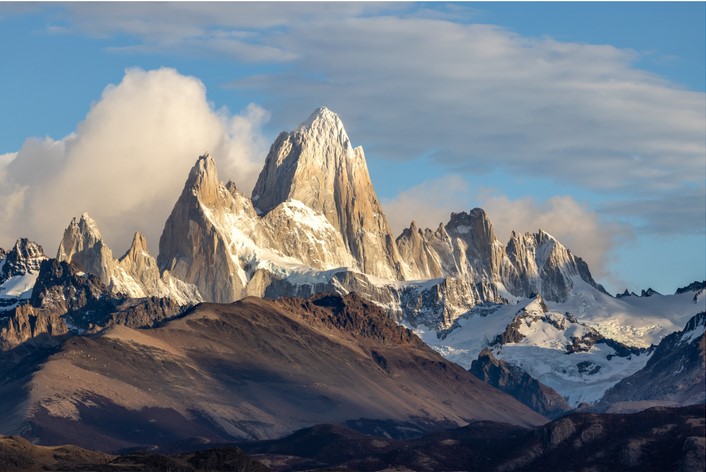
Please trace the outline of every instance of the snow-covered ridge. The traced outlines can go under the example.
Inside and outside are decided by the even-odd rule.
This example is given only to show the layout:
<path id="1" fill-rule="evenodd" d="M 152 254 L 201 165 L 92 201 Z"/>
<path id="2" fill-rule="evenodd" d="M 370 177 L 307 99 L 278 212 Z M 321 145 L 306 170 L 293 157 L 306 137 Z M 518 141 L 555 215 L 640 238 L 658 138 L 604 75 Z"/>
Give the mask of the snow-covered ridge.
<path id="1" fill-rule="evenodd" d="M 3 301 L 0 305 L 0 311 L 8 310 L 15 305 L 11 302 L 27 299 L 31 296 L 32 290 L 37 278 L 42 261 L 48 259 L 40 245 L 21 237 L 8 252 L 0 249 L 0 297 Z"/>

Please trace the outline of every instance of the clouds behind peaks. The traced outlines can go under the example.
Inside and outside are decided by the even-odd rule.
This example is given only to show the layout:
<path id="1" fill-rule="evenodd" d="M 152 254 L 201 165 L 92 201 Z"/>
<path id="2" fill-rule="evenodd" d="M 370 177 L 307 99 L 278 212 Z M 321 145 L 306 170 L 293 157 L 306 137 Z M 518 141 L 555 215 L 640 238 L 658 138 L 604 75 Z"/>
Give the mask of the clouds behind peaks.
<path id="1" fill-rule="evenodd" d="M 241 114 L 233 116 L 225 109 L 214 110 L 207 100 L 205 86 L 196 78 L 182 75 L 172 69 L 153 70 L 128 69 L 119 85 L 109 85 L 74 133 L 60 140 L 30 138 L 0 173 L 0 205 L 4 210 L 0 219 L 0 242 L 6 246 L 20 236 L 28 236 L 39 241 L 51 255 L 71 217 L 86 211 L 95 218 L 109 244 L 119 253 L 129 245 L 133 231 L 139 230 L 145 233 L 152 252 L 155 253 L 163 225 L 182 188 L 189 170 L 199 155 L 208 150 L 217 159 L 223 180 L 230 178 L 247 193 L 251 190 L 261 166 L 255 159 L 264 159 L 268 147 L 258 130 L 269 118 L 269 113 L 255 105 L 248 106 Z"/>

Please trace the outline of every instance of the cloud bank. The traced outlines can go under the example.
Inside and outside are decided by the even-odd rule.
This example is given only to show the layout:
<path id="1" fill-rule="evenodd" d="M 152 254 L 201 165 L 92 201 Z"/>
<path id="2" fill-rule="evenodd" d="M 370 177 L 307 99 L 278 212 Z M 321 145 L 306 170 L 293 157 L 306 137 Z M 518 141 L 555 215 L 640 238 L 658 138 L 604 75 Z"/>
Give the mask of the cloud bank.
<path id="1" fill-rule="evenodd" d="M 6 246 L 22 235 L 38 240 L 52 256 L 70 218 L 86 211 L 97 221 L 107 242 L 118 253 L 128 248 L 133 231 L 143 231 L 154 254 L 166 219 L 183 186 L 189 171 L 199 155 L 208 150 L 217 161 L 223 179 L 230 178 L 248 194 L 252 188 L 267 151 L 260 129 L 269 119 L 268 111 L 251 104 L 240 114 L 233 116 L 226 109 L 214 110 L 207 100 L 205 87 L 198 79 L 182 75 L 172 69 L 161 69 L 148 72 L 140 69 L 128 69 L 119 85 L 109 85 L 74 133 L 59 140 L 30 138 L 15 155 L 0 156 L 0 166 L 7 161 L 0 169 L 0 206 L 4 210 L 0 218 L 0 243 Z"/>

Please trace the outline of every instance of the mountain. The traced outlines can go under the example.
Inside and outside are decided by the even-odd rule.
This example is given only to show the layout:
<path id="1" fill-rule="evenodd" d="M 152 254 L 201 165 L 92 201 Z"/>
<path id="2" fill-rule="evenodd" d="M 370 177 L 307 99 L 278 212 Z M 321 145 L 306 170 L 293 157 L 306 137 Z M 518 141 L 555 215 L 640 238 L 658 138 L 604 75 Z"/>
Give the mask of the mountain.
<path id="1" fill-rule="evenodd" d="M 511 397 L 489 386 L 433 351 L 409 331 L 393 322 L 384 311 L 353 294 L 345 296 L 321 295 L 308 299 L 284 299 L 273 301 L 250 297 L 230 305 L 200 304 L 183 316 L 143 331 L 116 324 L 94 336 L 73 337 L 65 341 L 37 365 L 23 363 L 8 371 L 0 384 L 7 414 L 2 431 L 23 431 L 24 436 L 44 444 L 73 443 L 85 447 L 108 450 L 175 442 L 202 436 L 210 441 L 274 438 L 309 425 L 362 419 L 395 421 L 411 425 L 422 431 L 480 420 L 500 421 L 532 427 L 547 421 Z"/>
<path id="2" fill-rule="evenodd" d="M 71 335 L 92 333 L 117 323 L 135 327 L 150 326 L 156 322 L 173 316 L 181 311 L 182 307 L 171 299 L 151 297 L 134 299 L 109 291 L 97 276 L 79 271 L 73 264 L 53 259 L 45 259 L 42 263 L 29 299 L 21 301 L 10 310 L 4 312 L 0 322 L 0 358 L 4 351 L 13 349 L 31 340 L 54 346 L 59 340 L 45 339 L 55 337 L 60 338 Z"/>
<path id="3" fill-rule="evenodd" d="M 114 293 L 133 298 L 142 298 L 150 296 L 170 298 L 180 304 L 185 305 L 200 301 L 201 297 L 196 288 L 173 277 L 166 271 L 160 274 L 156 261 L 147 251 L 147 242 L 140 232 L 135 233 L 131 246 L 123 257 L 118 260 L 113 257 L 112 251 L 104 241 L 96 223 L 88 214 L 84 213 L 78 221 L 74 217 L 66 229 L 58 249 L 56 259 L 72 263 L 81 270 L 97 276 L 102 284 Z"/>
<path id="4" fill-rule="evenodd" d="M 252 193 L 253 202 L 261 212 L 267 213 L 288 200 L 296 200 L 318 213 L 322 214 L 341 236 L 346 247 L 356 263 L 356 269 L 379 278 L 398 280 L 406 278 L 390 228 L 373 188 L 362 147 L 353 148 L 340 118 L 326 107 L 318 109 L 294 131 L 280 134 L 272 146 Z"/>
<path id="5" fill-rule="evenodd" d="M 706 312 L 702 312 L 691 318 L 683 330 L 674 333 L 664 338 L 657 347 L 645 367 L 630 376 L 623 379 L 605 393 L 600 404 L 607 405 L 620 403 L 629 405 L 635 402 L 662 402 L 666 404 L 686 405 L 706 402 L 706 340 L 704 333 L 706 326 Z"/>
<path id="6" fill-rule="evenodd" d="M 631 347 L 606 337 L 568 312 L 560 312 L 549 308 L 550 303 L 538 296 L 533 299 L 526 299 L 514 305 L 501 305 L 478 307 L 456 320 L 449 329 L 440 331 L 415 328 L 415 332 L 428 344 L 451 360 L 469 369 L 482 351 L 487 348 L 494 358 L 503 361 L 513 368 L 521 378 L 523 373 L 549 387 L 563 397 L 572 408 L 583 402 L 593 403 L 599 400 L 606 390 L 622 379 L 644 367 L 651 354 L 650 350 Z M 525 394 L 531 396 L 533 391 L 527 390 Z"/>
<path id="7" fill-rule="evenodd" d="M 20 300 L 29 298 L 33 286 L 37 278 L 42 261 L 47 259 L 41 246 L 25 238 L 20 238 L 8 252 L 0 248 L 0 312 L 13 308 Z"/>
<path id="8" fill-rule="evenodd" d="M 506 248 L 498 241 L 488 215 L 479 207 L 467 212 L 452 213 L 449 222 L 434 231 L 411 226 L 394 239 L 369 177 L 363 149 L 353 148 L 340 118 L 327 108 L 319 108 L 295 130 L 281 133 L 273 144 L 249 200 L 232 182 L 220 183 L 215 161 L 208 153 L 198 158 L 166 223 L 159 245 L 158 267 L 178 279 L 195 286 L 206 301 L 228 303 L 246 296 L 304 296 L 325 291 L 344 294 L 353 290 L 389 309 L 392 315 L 415 325 L 447 327 L 459 316 L 480 304 L 501 302 L 538 293 L 553 301 L 565 301 L 578 280 L 603 290 L 592 278 L 586 264 L 541 229 L 537 235 L 514 236 Z"/>
<path id="9" fill-rule="evenodd" d="M 47 275 L 57 289 L 59 303 L 46 304 L 46 283 L 35 298 L 31 288 L 38 274 L 36 268 L 2 282 L 3 290 L 23 280 L 7 299 L 0 294 L 0 308 L 11 314 L 0 316 L 0 341 L 6 350 L 38 337 L 95 333 L 116 324 L 149 326 L 201 301 L 227 303 L 253 296 L 270 299 L 305 297 L 322 293 L 345 295 L 353 292 L 382 309 L 394 320 L 415 330 L 429 346 L 468 369 L 485 347 L 506 368 L 553 388 L 572 405 L 597 401 L 609 387 L 645 366 L 651 346 L 678 329 L 694 314 L 706 310 L 706 296 L 698 284 L 672 295 L 610 297 L 593 278 L 585 262 L 545 231 L 513 235 L 506 245 L 499 241 L 487 213 L 479 208 L 451 213 L 449 221 L 433 230 L 418 228 L 413 222 L 394 240 L 371 182 L 362 148 L 353 148 L 339 116 L 322 107 L 293 131 L 281 133 L 271 148 L 250 200 L 233 182 L 220 182 L 215 159 L 207 153 L 197 159 L 166 222 L 156 259 L 149 254 L 144 236 L 136 231 L 130 249 L 117 260 L 105 243 L 95 221 L 86 214 L 71 221 L 58 247 L 57 261 L 71 266 L 48 266 Z M 96 282 L 95 293 L 74 307 L 66 300 Z M 145 312 L 132 320 L 124 314 L 131 305 Z M 3 268 L 12 266 L 5 253 L 0 262 Z M 68 278 L 51 275 L 58 272 L 70 274 Z"/>
<path id="10" fill-rule="evenodd" d="M 480 379 L 502 391 L 511 395 L 537 412 L 550 418 L 556 418 L 571 410 L 571 408 L 564 398 L 555 391 L 535 379 L 518 367 L 496 358 L 490 349 L 485 348 L 472 363 L 469 371 Z"/>

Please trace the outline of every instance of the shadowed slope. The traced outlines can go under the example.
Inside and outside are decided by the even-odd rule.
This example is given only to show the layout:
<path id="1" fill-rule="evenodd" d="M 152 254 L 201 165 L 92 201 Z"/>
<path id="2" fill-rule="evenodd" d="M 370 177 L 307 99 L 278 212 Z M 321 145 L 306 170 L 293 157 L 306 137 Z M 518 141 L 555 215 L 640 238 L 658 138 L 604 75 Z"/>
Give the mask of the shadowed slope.
<path id="1" fill-rule="evenodd" d="M 109 451 L 139 445 L 163 444 L 200 436 L 209 441 L 275 438 L 306 426 L 364 418 L 409 422 L 422 429 L 462 425 L 469 420 L 490 420 L 529 426 L 545 423 L 545 419 L 507 395 L 485 384 L 460 367 L 443 359 L 408 331 L 392 322 L 383 311 L 352 294 L 345 297 L 330 296 L 272 301 L 248 298 L 230 305 L 201 304 L 185 316 L 153 329 L 135 330 L 118 325 L 94 337 L 71 338 L 31 378 L 27 408 L 31 437 L 47 444 L 68 442 Z"/>

